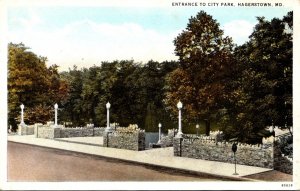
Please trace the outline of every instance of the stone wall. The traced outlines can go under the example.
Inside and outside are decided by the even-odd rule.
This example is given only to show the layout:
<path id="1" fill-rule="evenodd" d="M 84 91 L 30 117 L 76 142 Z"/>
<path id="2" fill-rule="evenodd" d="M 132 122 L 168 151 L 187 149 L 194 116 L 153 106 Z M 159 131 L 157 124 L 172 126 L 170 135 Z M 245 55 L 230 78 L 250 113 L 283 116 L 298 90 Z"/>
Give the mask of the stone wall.
<path id="1" fill-rule="evenodd" d="M 193 139 L 198 138 L 204 140 L 213 140 L 218 142 L 223 141 L 223 135 L 222 131 L 210 131 L 210 135 L 208 136 L 202 134 L 197 136 L 196 134 L 184 134 L 185 137 L 191 137 Z M 177 129 L 168 129 L 168 134 L 166 136 L 162 136 L 161 139 L 161 147 L 168 147 L 173 146 L 173 139 L 176 135 L 177 133 Z"/>
<path id="2" fill-rule="evenodd" d="M 45 138 L 49 139 L 60 138 L 60 129 L 59 127 L 47 126 L 41 126 L 37 128 L 37 132 L 36 137 L 39 138 Z"/>
<path id="3" fill-rule="evenodd" d="M 103 146 L 106 147 L 123 149 L 139 151 L 141 150 L 145 150 L 145 132 L 143 131 L 137 131 L 135 132 L 129 133 L 115 132 L 111 132 L 109 133 L 105 132 L 103 136 Z"/>
<path id="4" fill-rule="evenodd" d="M 78 137 L 86 137 L 91 136 L 89 137 L 96 136 L 103 136 L 103 133 L 105 129 L 105 127 L 81 127 L 69 128 L 65 128 L 61 125 L 58 125 L 58 126 L 54 128 L 54 125 L 47 125 L 39 124 L 35 124 L 33 130 L 34 128 L 34 131 L 35 137 L 40 138 L 59 138 Z"/>
<path id="5" fill-rule="evenodd" d="M 94 130 L 94 136 L 104 136 L 105 128 L 106 127 L 95 127 Z"/>
<path id="6" fill-rule="evenodd" d="M 161 138 L 161 144 L 160 142 L 161 147 L 172 147 L 173 145 L 173 139 L 177 132 L 177 129 L 168 129 L 168 134 L 165 136 L 162 135 Z"/>
<path id="7" fill-rule="evenodd" d="M 80 137 L 103 136 L 103 146 L 106 147 L 118 148 L 122 149 L 135 150 L 139 151 L 140 150 L 145 150 L 145 132 L 141 130 L 130 133 L 113 131 L 109 133 L 105 132 L 105 127 L 93 127 L 91 126 L 87 127 L 83 127 L 67 128 L 60 126 L 55 127 L 54 125 L 50 124 L 45 125 L 41 124 L 35 124 L 34 128 L 36 133 L 35 132 L 35 137 L 40 138 L 45 138 L 52 139 L 57 138 Z"/>
<path id="8" fill-rule="evenodd" d="M 174 155 L 179 156 L 192 158 L 196 158 L 206 160 L 218 161 L 225 162 L 234 163 L 234 155 L 232 151 L 232 143 L 220 142 L 198 139 L 181 139 L 175 137 L 173 142 L 174 150 Z M 273 144 L 259 145 L 255 145 L 239 144 L 236 154 L 237 164 L 255 166 L 269 168 L 273 168 Z"/>
<path id="9" fill-rule="evenodd" d="M 22 126 L 21 123 L 18 127 L 18 134 L 21 135 L 33 135 L 34 133 L 34 125 L 27 125 L 23 124 Z"/>
<path id="10" fill-rule="evenodd" d="M 60 138 L 77 137 L 86 137 L 99 136 L 103 136 L 103 133 L 105 129 L 104 127 L 100 127 L 96 128 L 92 127 L 80 127 L 76 128 L 61 128 L 60 131 Z"/>

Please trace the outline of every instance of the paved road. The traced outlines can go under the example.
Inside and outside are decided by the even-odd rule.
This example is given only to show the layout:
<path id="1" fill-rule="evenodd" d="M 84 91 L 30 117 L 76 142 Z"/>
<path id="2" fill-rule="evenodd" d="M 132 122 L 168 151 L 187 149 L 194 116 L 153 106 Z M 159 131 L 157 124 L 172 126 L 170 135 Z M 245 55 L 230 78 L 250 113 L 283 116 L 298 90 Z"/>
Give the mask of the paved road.
<path id="1" fill-rule="evenodd" d="M 86 155 L 72 152 L 21 144 L 10 142 L 8 142 L 8 181 L 221 181 L 207 175 L 199 176 L 201 175 L 191 175 L 180 172 L 163 169 L 155 169 L 139 165 L 135 165 L 131 163 L 123 162 L 112 159 L 100 158 L 101 157 Z"/>

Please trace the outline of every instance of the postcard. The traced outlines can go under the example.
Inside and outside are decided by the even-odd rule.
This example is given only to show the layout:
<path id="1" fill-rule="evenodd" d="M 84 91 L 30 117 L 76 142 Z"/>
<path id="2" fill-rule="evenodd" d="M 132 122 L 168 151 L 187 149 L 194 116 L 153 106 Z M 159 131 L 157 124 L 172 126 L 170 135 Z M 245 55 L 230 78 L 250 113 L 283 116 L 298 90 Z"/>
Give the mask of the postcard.
<path id="1" fill-rule="evenodd" d="M 0 1 L 1 61 L 1 177 L 0 188 L 4 190 L 143 190 L 293 190 L 299 189 L 299 133 L 297 127 L 299 123 L 299 87 L 299 54 L 299 1 L 247 0 L 165 0 L 135 0 L 43 1 L 14 1 Z"/>

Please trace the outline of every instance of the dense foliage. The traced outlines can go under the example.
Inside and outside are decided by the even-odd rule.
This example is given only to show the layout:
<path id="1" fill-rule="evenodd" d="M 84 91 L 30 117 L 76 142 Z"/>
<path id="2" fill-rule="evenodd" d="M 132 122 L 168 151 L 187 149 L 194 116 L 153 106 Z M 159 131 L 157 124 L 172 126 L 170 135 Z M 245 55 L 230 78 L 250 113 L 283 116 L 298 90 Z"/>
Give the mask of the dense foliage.
<path id="1" fill-rule="evenodd" d="M 65 81 L 61 80 L 57 70 L 57 66 L 55 65 L 48 68 L 46 66 L 46 62 L 47 58 L 38 56 L 32 52 L 23 44 L 14 44 L 10 43 L 8 46 L 8 119 L 9 125 L 11 125 L 15 128 L 20 119 L 20 105 L 24 103 L 26 115 L 24 115 L 25 123 L 40 122 L 44 122 L 50 119 L 55 114 L 51 112 L 50 105 L 56 102 L 59 103 L 65 99 L 67 95 L 67 84 Z"/>
<path id="2" fill-rule="evenodd" d="M 292 35 L 293 31 L 292 24 L 292 12 L 289 12 L 282 20 L 275 18 L 270 21 L 266 21 L 263 17 L 258 17 L 258 23 L 255 27 L 249 41 L 243 45 L 235 48 L 235 57 L 237 61 L 237 72 L 235 75 L 236 79 L 231 82 L 233 91 L 232 98 L 228 109 L 227 122 L 229 121 L 233 128 L 224 128 L 225 131 L 232 132 L 228 133 L 242 140 L 252 141 L 256 142 L 256 139 L 264 135 L 263 127 L 274 125 L 283 128 L 288 128 L 292 127 L 292 106 L 293 102 L 292 95 L 292 85 L 293 49 Z"/>
<path id="3" fill-rule="evenodd" d="M 69 121 L 76 125 L 83 125 L 88 122 L 93 123 L 97 126 L 105 126 L 106 122 L 106 109 L 105 104 L 109 101 L 111 104 L 110 112 L 111 122 L 116 122 L 123 126 L 127 126 L 133 123 L 137 124 L 142 128 L 148 131 L 157 131 L 157 124 L 160 122 L 171 127 L 173 124 L 167 112 L 164 110 L 162 102 L 163 98 L 163 87 L 165 83 L 165 75 L 177 68 L 177 62 L 162 62 L 162 63 L 151 61 L 143 65 L 130 60 L 121 60 L 123 61 L 103 62 L 101 66 L 95 66 L 85 69 L 79 70 L 75 67 L 67 72 L 61 73 L 61 78 L 69 82 L 69 95 L 67 101 L 61 105 L 60 119 L 63 121 Z"/>
<path id="4" fill-rule="evenodd" d="M 134 124 L 147 131 L 157 131 L 157 123 L 162 122 L 164 129 L 176 127 L 178 111 L 176 105 L 179 100 L 183 102 L 184 132 L 195 132 L 195 123 L 203 124 L 205 119 L 217 124 L 218 128 L 224 132 L 227 139 L 236 138 L 244 142 L 259 142 L 261 136 L 266 136 L 265 127 L 272 125 L 290 129 L 292 125 L 292 99 L 293 15 L 291 11 L 282 19 L 275 18 L 269 21 L 262 17 L 257 18 L 258 22 L 247 43 L 237 47 L 229 36 L 225 38 L 218 22 L 205 12 L 201 11 L 194 17 L 190 18 L 186 28 L 174 39 L 175 52 L 180 62 L 174 61 L 138 63 L 132 60 L 125 60 L 109 62 L 102 62 L 100 66 L 79 69 L 75 66 L 67 71 L 58 73 L 57 66 L 46 67 L 46 58 L 37 56 L 22 44 L 9 44 L 8 64 L 8 100 L 9 124 L 15 127 L 19 123 L 20 103 L 25 104 L 25 123 L 45 122 L 53 119 L 53 105 L 58 102 L 59 108 L 59 122 L 71 122 L 73 126 L 84 125 L 88 123 L 93 123 L 97 126 L 106 126 L 106 111 L 105 104 L 109 101 L 111 105 L 111 122 L 116 122 L 123 126 Z"/>
<path id="5" fill-rule="evenodd" d="M 193 121 L 197 121 L 200 119 L 209 119 L 219 110 L 225 107 L 230 91 L 227 84 L 232 74 L 232 70 L 235 66 L 233 61 L 233 46 L 232 39 L 228 37 L 223 37 L 223 31 L 219 28 L 219 24 L 209 15 L 202 11 L 190 19 L 187 28 L 174 40 L 176 56 L 179 56 L 180 67 L 170 73 L 167 79 L 167 88 L 165 102 L 167 108 L 171 113 L 176 114 L 177 110 L 175 103 L 180 100 L 185 104 L 183 109 L 186 114 L 185 120 Z"/>

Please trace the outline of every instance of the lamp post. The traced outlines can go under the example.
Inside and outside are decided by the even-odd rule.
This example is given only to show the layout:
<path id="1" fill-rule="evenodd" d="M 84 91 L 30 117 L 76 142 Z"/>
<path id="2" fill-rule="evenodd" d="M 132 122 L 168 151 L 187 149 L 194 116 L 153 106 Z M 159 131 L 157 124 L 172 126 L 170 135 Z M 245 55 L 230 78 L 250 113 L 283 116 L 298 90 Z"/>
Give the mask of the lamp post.
<path id="1" fill-rule="evenodd" d="M 237 150 L 237 144 L 235 143 L 233 143 L 232 148 L 232 150 L 234 153 L 235 167 L 235 173 L 234 171 L 233 175 L 238 175 L 238 173 L 236 171 L 236 158 L 235 154 Z"/>
<path id="2" fill-rule="evenodd" d="M 107 126 L 105 130 L 107 132 L 111 132 L 111 130 L 109 122 L 109 110 L 111 105 L 108 101 L 106 105 L 107 111 Z"/>
<path id="3" fill-rule="evenodd" d="M 57 102 L 54 106 L 55 110 L 55 126 L 57 126 L 57 115 L 58 105 Z"/>
<path id="4" fill-rule="evenodd" d="M 178 132 L 176 136 L 176 137 L 181 138 L 182 138 L 183 133 L 182 133 L 181 118 L 181 110 L 183 106 L 182 102 L 179 101 L 177 104 L 177 107 L 179 111 L 178 122 Z"/>
<path id="5" fill-rule="evenodd" d="M 24 120 L 24 115 L 23 111 L 24 109 L 24 105 L 22 104 L 20 105 L 21 111 L 21 121 L 20 125 L 25 125 Z"/>
<path id="6" fill-rule="evenodd" d="M 159 137 L 158 144 L 162 143 L 161 142 L 161 125 L 162 127 L 161 123 L 158 124 L 159 130 Z"/>
<path id="7" fill-rule="evenodd" d="M 199 136 L 198 132 L 199 128 L 199 124 L 196 124 L 197 136 L 198 137 Z"/>

